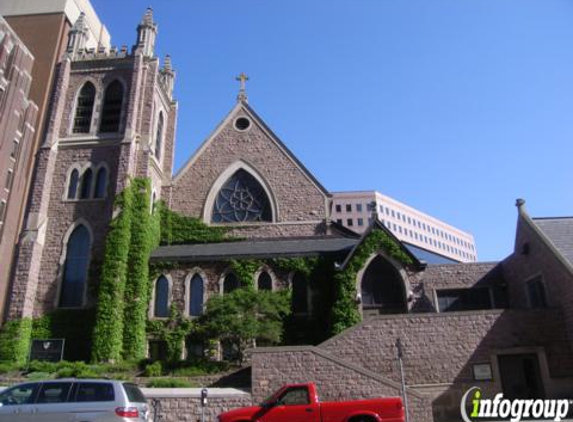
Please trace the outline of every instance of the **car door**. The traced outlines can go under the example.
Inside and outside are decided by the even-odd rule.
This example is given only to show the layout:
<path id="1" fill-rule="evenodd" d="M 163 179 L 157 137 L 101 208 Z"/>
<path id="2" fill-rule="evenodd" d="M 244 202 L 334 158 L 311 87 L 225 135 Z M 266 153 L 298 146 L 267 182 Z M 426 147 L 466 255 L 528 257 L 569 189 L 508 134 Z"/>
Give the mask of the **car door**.
<path id="1" fill-rule="evenodd" d="M 9 388 L 0 393 L 0 422 L 25 422 L 30 420 L 30 415 L 34 400 L 39 388 L 40 383 L 25 383 Z"/>
<path id="2" fill-rule="evenodd" d="M 73 383 L 69 381 L 62 381 L 60 382 L 46 382 L 42 383 L 35 400 L 34 404 L 30 406 L 31 421 L 37 420 L 43 422 L 64 422 L 68 420 L 69 413 L 68 410 L 68 397 Z"/>
<path id="3" fill-rule="evenodd" d="M 287 389 L 281 394 L 273 405 L 265 409 L 261 418 L 265 422 L 320 422 L 320 408 L 318 404 L 311 404 L 307 386 L 295 386 Z"/>

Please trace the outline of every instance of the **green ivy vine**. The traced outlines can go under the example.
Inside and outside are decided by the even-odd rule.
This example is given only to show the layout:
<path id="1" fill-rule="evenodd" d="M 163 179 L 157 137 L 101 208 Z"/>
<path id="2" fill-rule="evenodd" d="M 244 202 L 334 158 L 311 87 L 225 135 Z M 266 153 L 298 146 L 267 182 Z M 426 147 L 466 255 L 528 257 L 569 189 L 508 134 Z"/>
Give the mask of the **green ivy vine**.
<path id="1" fill-rule="evenodd" d="M 355 250 L 352 257 L 343 270 L 335 273 L 334 278 L 336 288 L 334 303 L 332 309 L 332 317 L 331 334 L 334 335 L 339 333 L 361 321 L 361 316 L 358 305 L 356 301 L 356 281 L 358 273 L 364 266 L 369 258 L 378 250 L 383 249 L 390 256 L 405 265 L 409 265 L 413 263 L 412 258 L 401 249 L 399 244 L 389 237 L 386 233 L 381 230 L 373 230 L 362 242 Z"/>
<path id="2" fill-rule="evenodd" d="M 166 342 L 167 354 L 167 360 L 170 362 L 175 362 L 181 359 L 185 338 L 195 331 L 195 322 L 189 318 L 185 317 L 172 304 L 170 311 L 170 317 L 166 320 L 147 320 L 146 333 L 156 339 Z"/>

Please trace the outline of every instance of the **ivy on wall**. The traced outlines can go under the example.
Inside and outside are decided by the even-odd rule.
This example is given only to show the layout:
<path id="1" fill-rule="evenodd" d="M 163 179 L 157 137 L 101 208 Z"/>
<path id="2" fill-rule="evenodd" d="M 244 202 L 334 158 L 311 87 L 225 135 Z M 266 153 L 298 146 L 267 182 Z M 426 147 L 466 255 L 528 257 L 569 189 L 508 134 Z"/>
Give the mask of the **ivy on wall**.
<path id="1" fill-rule="evenodd" d="M 151 188 L 149 179 L 134 179 L 130 187 L 133 191 L 130 245 L 128 254 L 127 281 L 124 294 L 125 305 L 124 310 L 123 357 L 131 359 L 143 359 L 146 354 L 146 322 L 150 295 L 149 266 L 149 260 L 152 250 L 158 245 L 160 230 L 158 213 L 150 213 Z"/>
<path id="2" fill-rule="evenodd" d="M 131 238 L 133 193 L 132 187 L 126 187 L 115 199 L 115 215 L 110 224 L 110 228 L 107 234 L 99 288 L 92 348 L 92 360 L 99 362 L 111 362 L 121 360 L 123 348 L 124 294 L 127 276 L 127 268 Z"/>
<path id="3" fill-rule="evenodd" d="M 164 341 L 166 344 L 168 362 L 175 362 L 181 359 L 185 338 L 195 331 L 196 325 L 194 321 L 185 317 L 172 304 L 170 311 L 170 316 L 168 320 L 147 320 L 146 332 L 154 339 Z"/>
<path id="4" fill-rule="evenodd" d="M 239 281 L 240 287 L 246 287 L 255 288 L 254 274 L 261 266 L 263 266 L 263 262 L 259 260 L 253 260 L 247 259 L 245 260 L 230 260 L 229 264 L 232 270 L 236 275 Z"/>
<path id="5" fill-rule="evenodd" d="M 357 294 L 356 285 L 358 273 L 364 266 L 369 258 L 378 250 L 383 249 L 390 256 L 405 265 L 413 264 L 412 258 L 401 249 L 399 244 L 381 230 L 372 230 L 359 246 L 355 250 L 352 257 L 343 270 L 335 273 L 334 280 L 336 288 L 334 303 L 332 309 L 332 316 L 331 335 L 337 334 L 361 321 L 361 316 L 358 305 L 355 299 Z"/>
<path id="6" fill-rule="evenodd" d="M 191 243 L 211 243 L 234 240 L 227 236 L 228 229 L 223 227 L 212 227 L 205 224 L 198 218 L 185 216 L 171 210 L 160 200 L 157 207 L 160 213 L 161 225 L 161 234 L 160 238 L 161 244 L 165 245 Z"/>
<path id="7" fill-rule="evenodd" d="M 1 360 L 15 363 L 20 366 L 22 366 L 26 363 L 31 341 L 32 325 L 32 318 L 23 318 L 21 319 L 8 321 L 4 324 L 0 333 L 0 358 Z"/>

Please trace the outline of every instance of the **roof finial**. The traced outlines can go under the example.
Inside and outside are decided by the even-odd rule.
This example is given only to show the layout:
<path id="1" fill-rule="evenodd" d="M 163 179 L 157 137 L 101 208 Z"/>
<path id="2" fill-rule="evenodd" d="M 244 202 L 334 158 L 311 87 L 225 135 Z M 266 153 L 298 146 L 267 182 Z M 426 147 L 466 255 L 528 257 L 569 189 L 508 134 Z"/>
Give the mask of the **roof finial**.
<path id="1" fill-rule="evenodd" d="M 237 98 L 238 101 L 243 101 L 247 102 L 248 98 L 246 92 L 246 83 L 249 79 L 249 78 L 245 73 L 241 72 L 236 78 L 236 80 L 240 82 L 240 87 L 239 92 Z"/>

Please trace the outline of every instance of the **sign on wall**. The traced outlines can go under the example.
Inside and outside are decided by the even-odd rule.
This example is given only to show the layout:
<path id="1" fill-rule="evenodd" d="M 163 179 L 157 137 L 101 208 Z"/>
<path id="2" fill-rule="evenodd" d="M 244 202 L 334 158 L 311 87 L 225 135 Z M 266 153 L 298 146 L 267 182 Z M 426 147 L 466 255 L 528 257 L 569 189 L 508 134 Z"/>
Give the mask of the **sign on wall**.
<path id="1" fill-rule="evenodd" d="M 29 358 L 29 361 L 36 360 L 42 361 L 57 362 L 61 361 L 63 357 L 65 339 L 32 339 Z"/>

